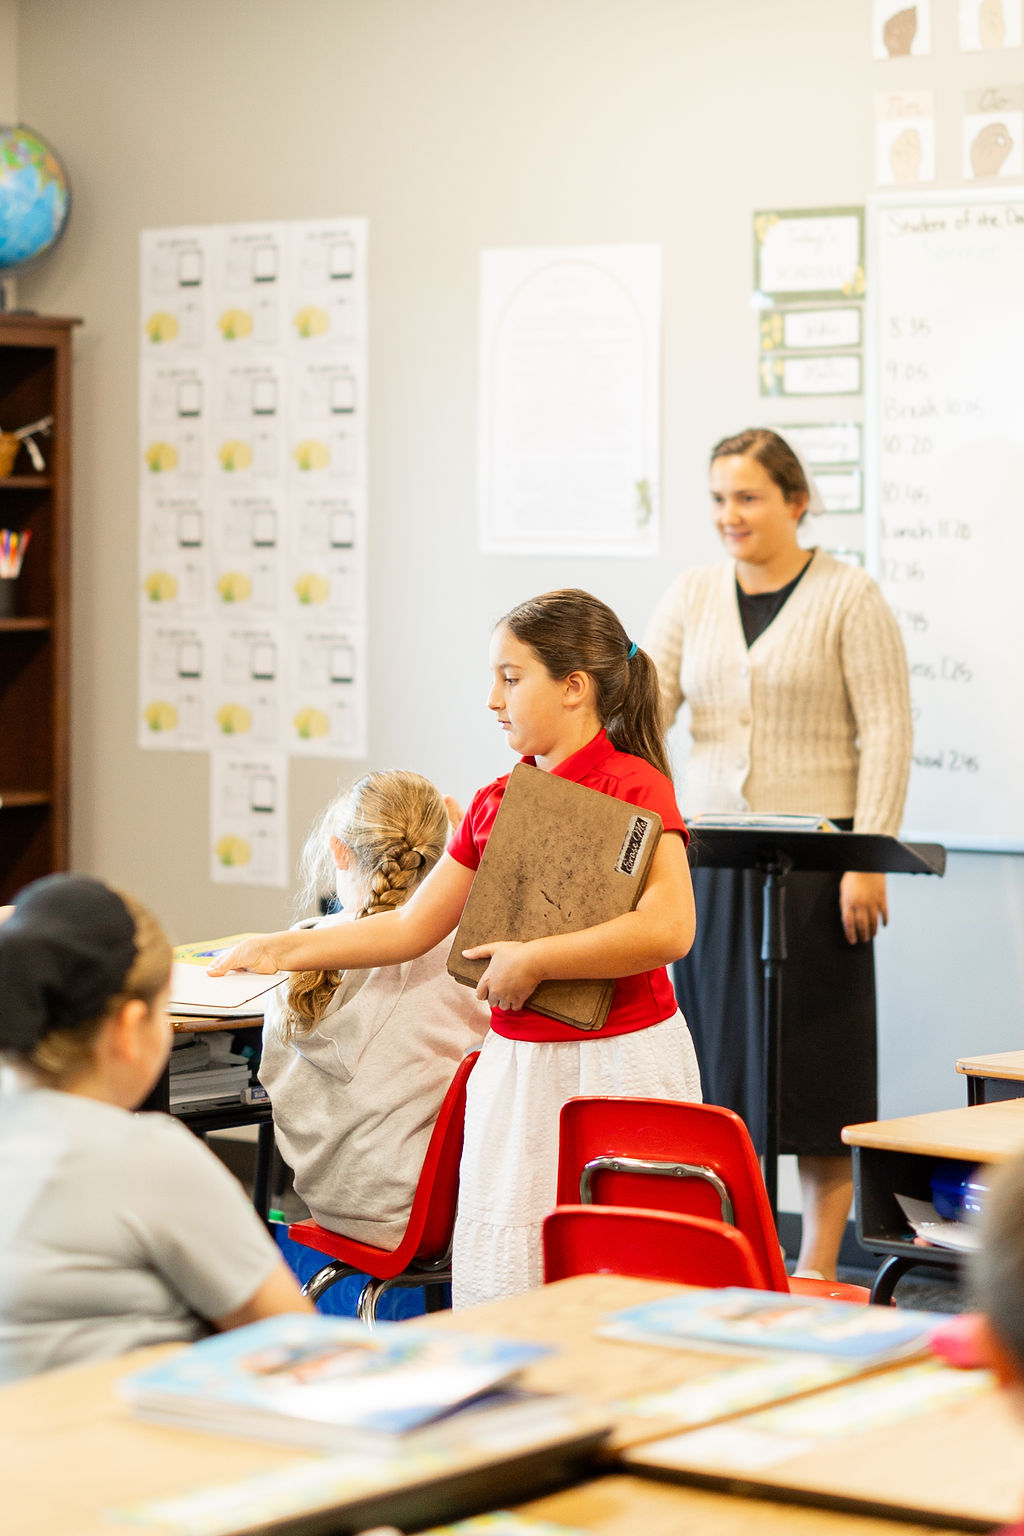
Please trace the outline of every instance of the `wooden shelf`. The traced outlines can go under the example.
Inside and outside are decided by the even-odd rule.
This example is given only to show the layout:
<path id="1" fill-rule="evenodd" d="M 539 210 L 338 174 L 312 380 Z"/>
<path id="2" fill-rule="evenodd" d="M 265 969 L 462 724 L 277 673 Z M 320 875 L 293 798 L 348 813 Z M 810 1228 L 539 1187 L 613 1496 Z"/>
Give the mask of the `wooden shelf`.
<path id="1" fill-rule="evenodd" d="M 0 480 L 0 524 L 32 536 L 17 583 L 15 613 L 0 622 L 0 905 L 31 880 L 68 868 L 69 768 L 70 584 L 71 368 L 72 318 L 0 312 L 0 422 L 10 431 L 50 415 L 53 429 L 39 444 L 46 462 L 43 472 L 33 472 L 27 452 L 19 455 L 12 474 Z"/>
<path id="2" fill-rule="evenodd" d="M 51 804 L 52 798 L 47 792 L 37 791 L 11 790 L 9 791 L 0 791 L 0 811 L 35 806 L 46 806 Z"/>
<path id="3" fill-rule="evenodd" d="M 16 632 L 48 631 L 51 627 L 51 619 L 44 617 L 16 617 L 12 618 L 0 618 L 0 632 Z"/>

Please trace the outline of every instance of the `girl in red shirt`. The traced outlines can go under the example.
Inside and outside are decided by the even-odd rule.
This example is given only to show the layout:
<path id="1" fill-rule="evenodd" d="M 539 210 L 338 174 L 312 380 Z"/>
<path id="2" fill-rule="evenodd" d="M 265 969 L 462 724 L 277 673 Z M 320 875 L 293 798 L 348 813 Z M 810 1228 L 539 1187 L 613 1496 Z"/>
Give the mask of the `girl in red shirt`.
<path id="1" fill-rule="evenodd" d="M 580 932 L 519 943 L 496 937 L 465 954 L 490 960 L 476 993 L 492 1005 L 492 1027 L 470 1082 L 453 1261 L 455 1306 L 525 1291 L 542 1280 L 540 1224 L 555 1200 L 559 1108 L 576 1094 L 634 1095 L 700 1100 L 699 1074 L 688 1029 L 678 1012 L 665 966 L 691 948 L 695 923 L 684 827 L 668 772 L 656 671 L 607 606 L 584 591 L 569 589 L 546 594 L 516 607 L 497 624 L 490 644 L 492 683 L 488 704 L 514 751 L 538 767 L 659 813 L 664 829 L 636 910 Z M 506 785 L 507 774 L 479 791 L 440 861 L 405 905 L 369 923 L 273 934 L 246 941 L 211 965 L 213 975 L 244 968 L 257 971 L 364 968 L 406 961 L 424 953 L 456 928 Z M 582 1033 L 527 1008 L 527 1000 L 541 979 L 615 978 L 618 982 L 608 1020 L 599 1031 Z"/>

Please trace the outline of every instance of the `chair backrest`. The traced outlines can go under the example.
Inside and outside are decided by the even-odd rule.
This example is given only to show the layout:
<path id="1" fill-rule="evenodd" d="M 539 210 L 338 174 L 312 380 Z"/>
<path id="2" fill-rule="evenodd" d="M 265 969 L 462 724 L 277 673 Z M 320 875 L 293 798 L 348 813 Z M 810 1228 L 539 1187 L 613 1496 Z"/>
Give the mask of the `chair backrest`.
<path id="1" fill-rule="evenodd" d="M 544 1273 L 547 1282 L 587 1273 L 606 1273 L 703 1286 L 741 1286 L 756 1289 L 767 1288 L 748 1240 L 737 1228 L 718 1222 L 671 1212 L 615 1206 L 574 1205 L 557 1207 L 543 1219 Z"/>
<path id="2" fill-rule="evenodd" d="M 763 1286 L 785 1292 L 789 1287 L 757 1155 L 744 1122 L 735 1112 L 721 1107 L 670 1100 L 622 1097 L 582 1097 L 571 1099 L 561 1108 L 557 1205 L 588 1203 L 673 1211 L 735 1225 L 748 1240 L 758 1266 Z"/>
<path id="3" fill-rule="evenodd" d="M 410 1213 L 409 1222 L 401 1248 L 413 1245 L 409 1258 L 432 1258 L 445 1252 L 450 1242 L 458 1198 L 460 1161 L 463 1147 L 467 1081 L 480 1053 L 473 1051 L 461 1061 L 443 1100 L 428 1145 Z"/>

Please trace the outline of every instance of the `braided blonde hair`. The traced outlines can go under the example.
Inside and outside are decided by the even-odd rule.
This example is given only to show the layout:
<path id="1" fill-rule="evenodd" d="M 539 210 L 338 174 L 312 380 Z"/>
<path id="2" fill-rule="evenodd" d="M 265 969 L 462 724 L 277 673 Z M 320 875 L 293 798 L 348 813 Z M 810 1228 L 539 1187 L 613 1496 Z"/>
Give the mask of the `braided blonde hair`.
<path id="1" fill-rule="evenodd" d="M 367 774 L 328 806 L 306 841 L 301 860 L 303 884 L 300 902 L 307 913 L 327 883 L 334 884 L 335 866 L 329 840 L 335 836 L 347 849 L 358 881 L 369 894 L 366 903 L 356 914 L 357 920 L 399 908 L 442 855 L 451 830 L 442 795 L 428 779 L 410 772 L 394 770 Z M 281 1032 L 286 1040 L 310 1032 L 322 1017 L 341 979 L 339 971 L 307 971 L 294 974 L 287 990 L 287 1010 Z"/>

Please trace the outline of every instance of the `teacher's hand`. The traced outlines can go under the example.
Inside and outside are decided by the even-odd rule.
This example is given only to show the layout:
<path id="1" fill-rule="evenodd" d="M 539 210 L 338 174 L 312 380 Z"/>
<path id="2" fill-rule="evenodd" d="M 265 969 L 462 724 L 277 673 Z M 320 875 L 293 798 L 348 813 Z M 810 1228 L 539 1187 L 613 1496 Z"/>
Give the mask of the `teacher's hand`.
<path id="1" fill-rule="evenodd" d="M 885 875 L 863 872 L 846 872 L 840 881 L 840 907 L 842 924 L 847 941 L 851 944 L 870 941 L 876 934 L 880 920 L 883 926 L 888 924 Z"/>

